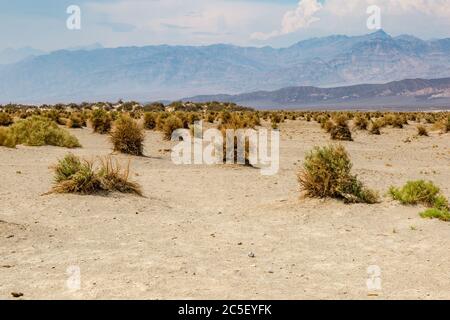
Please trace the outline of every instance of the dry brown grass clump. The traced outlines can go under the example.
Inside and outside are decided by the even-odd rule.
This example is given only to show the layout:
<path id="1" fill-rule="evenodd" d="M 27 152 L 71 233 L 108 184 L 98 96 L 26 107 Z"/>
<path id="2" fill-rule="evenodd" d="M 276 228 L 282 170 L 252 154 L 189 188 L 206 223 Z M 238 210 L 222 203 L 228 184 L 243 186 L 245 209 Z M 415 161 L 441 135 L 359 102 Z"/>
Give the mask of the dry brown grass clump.
<path id="1" fill-rule="evenodd" d="M 214 123 L 216 118 L 216 114 L 212 112 L 208 112 L 205 116 L 204 119 L 209 123 Z"/>
<path id="2" fill-rule="evenodd" d="M 228 142 L 227 135 L 226 131 L 232 129 L 235 134 L 231 143 L 231 140 L 229 144 L 233 143 L 233 148 L 230 152 L 234 153 L 229 155 L 229 157 L 233 164 L 239 164 L 250 165 L 250 145 L 249 141 L 247 137 L 242 137 L 242 139 L 245 139 L 244 146 L 243 155 L 243 159 L 239 159 L 239 155 L 238 150 L 239 152 L 238 143 L 239 141 L 236 130 L 241 128 L 235 128 L 231 126 L 227 127 L 226 125 L 221 127 L 221 131 L 223 138 L 223 162 L 227 164 L 227 160 L 228 154 L 227 155 Z"/>
<path id="3" fill-rule="evenodd" d="M 427 136 L 429 135 L 427 130 L 425 126 L 421 125 L 418 125 L 417 128 L 417 132 L 418 136 Z"/>
<path id="4" fill-rule="evenodd" d="M 2 112 L 0 110 L 0 126 L 8 126 L 14 123 L 13 119 L 8 113 Z"/>
<path id="5" fill-rule="evenodd" d="M 250 165 L 250 159 L 249 161 L 250 151 L 250 145 L 248 137 L 242 137 L 242 139 L 245 139 L 244 146 L 243 155 L 243 159 L 239 159 L 238 154 L 238 134 L 237 130 L 244 129 L 250 129 L 255 127 L 259 122 L 259 118 L 253 118 L 247 114 L 242 115 L 235 113 L 223 112 L 221 119 L 221 123 L 219 126 L 219 130 L 221 130 L 223 137 L 224 144 L 223 147 L 223 160 L 226 164 L 227 156 L 227 142 L 228 144 L 226 133 L 227 130 L 233 130 L 235 134 L 233 140 L 234 146 L 231 152 L 233 153 L 229 158 L 235 163 L 247 165 Z M 271 112 L 272 126 L 274 129 L 278 128 L 278 123 L 282 120 L 280 115 L 273 123 L 273 116 L 276 114 Z"/>
<path id="6" fill-rule="evenodd" d="M 66 122 L 66 126 L 69 128 L 81 128 L 86 126 L 86 121 L 83 115 L 83 114 L 77 112 L 75 113 L 71 113 L 67 121 Z"/>
<path id="7" fill-rule="evenodd" d="M 136 194 L 142 196 L 142 191 L 140 185 L 134 182 L 129 181 L 129 162 L 125 169 L 122 169 L 118 161 L 114 160 L 110 157 L 101 158 L 99 167 L 96 167 L 94 161 L 81 160 L 80 158 L 72 154 L 68 154 L 62 159 L 58 163 L 54 168 L 55 175 L 54 182 L 54 186 L 49 193 L 66 193 L 93 194 L 101 192 L 116 192 Z"/>
<path id="8" fill-rule="evenodd" d="M 132 155 L 139 156 L 143 155 L 144 129 L 133 119 L 127 115 L 122 115 L 116 122 L 110 136 L 114 151 Z"/>
<path id="9" fill-rule="evenodd" d="M 6 128 L 0 127 L 0 146 L 8 147 L 9 148 L 13 148 L 16 146 L 16 142 L 14 138 L 9 134 L 9 130 Z"/>
<path id="10" fill-rule="evenodd" d="M 144 126 L 146 129 L 153 130 L 156 128 L 157 116 L 158 118 L 157 113 L 153 112 L 145 112 L 144 115 Z"/>
<path id="11" fill-rule="evenodd" d="M 317 147 L 307 155 L 302 169 L 298 174 L 298 180 L 302 189 L 306 192 L 306 196 L 323 198 L 327 197 L 343 199 L 346 203 L 375 203 L 379 200 L 377 194 L 373 191 L 364 187 L 364 186 L 351 172 L 352 165 L 349 156 L 344 147 L 340 146 L 330 146 L 321 148 Z"/>
<path id="12" fill-rule="evenodd" d="M 376 121 L 371 121 L 370 124 L 369 129 L 369 133 L 375 135 L 379 135 L 381 134 L 381 130 L 380 130 L 383 125 L 380 120 L 374 120 Z"/>
<path id="13" fill-rule="evenodd" d="M 363 130 L 367 130 L 369 123 L 369 122 L 365 117 L 361 115 L 357 115 L 353 120 L 353 123 L 356 129 Z"/>
<path id="14" fill-rule="evenodd" d="M 163 124 L 162 125 L 162 130 L 164 137 L 165 140 L 171 140 L 172 134 L 175 130 L 184 128 L 183 123 L 181 119 L 174 115 L 171 115 L 165 119 Z"/>
<path id="15" fill-rule="evenodd" d="M 353 141 L 352 137 L 351 132 L 347 124 L 343 125 L 334 125 L 330 131 L 331 137 L 333 140 L 348 141 Z"/>
<path id="16" fill-rule="evenodd" d="M 400 114 L 397 114 L 389 113 L 384 116 L 385 124 L 386 125 L 391 125 L 393 128 L 397 128 L 402 129 L 404 125 L 407 125 L 408 123 L 407 119 L 404 115 Z"/>
<path id="17" fill-rule="evenodd" d="M 330 119 L 324 121 L 322 126 L 324 130 L 328 133 L 330 133 L 332 129 L 333 129 L 335 125 L 333 121 Z"/>
<path id="18" fill-rule="evenodd" d="M 433 128 L 433 129 L 437 129 L 444 133 L 450 132 L 450 116 L 446 116 L 448 117 L 444 117 L 440 120 L 435 122 Z"/>

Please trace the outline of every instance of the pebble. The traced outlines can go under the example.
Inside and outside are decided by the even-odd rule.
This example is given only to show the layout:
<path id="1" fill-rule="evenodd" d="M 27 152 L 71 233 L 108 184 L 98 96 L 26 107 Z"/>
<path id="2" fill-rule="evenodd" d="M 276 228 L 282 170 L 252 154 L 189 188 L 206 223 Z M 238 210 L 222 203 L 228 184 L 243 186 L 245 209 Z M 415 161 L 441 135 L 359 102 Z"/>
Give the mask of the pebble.
<path id="1" fill-rule="evenodd" d="M 18 298 L 24 296 L 24 294 L 19 292 L 12 292 L 11 294 L 14 298 Z"/>
<path id="2" fill-rule="evenodd" d="M 248 257 L 253 258 L 255 257 L 255 254 L 253 252 L 249 252 Z"/>

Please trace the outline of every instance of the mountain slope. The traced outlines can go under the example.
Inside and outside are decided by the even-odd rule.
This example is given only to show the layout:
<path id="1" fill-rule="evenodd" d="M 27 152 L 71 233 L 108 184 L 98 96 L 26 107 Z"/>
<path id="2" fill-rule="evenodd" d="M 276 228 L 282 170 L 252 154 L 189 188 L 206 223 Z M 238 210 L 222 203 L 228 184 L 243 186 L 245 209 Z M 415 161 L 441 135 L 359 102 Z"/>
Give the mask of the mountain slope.
<path id="1" fill-rule="evenodd" d="M 408 78 L 433 78 L 450 76 L 450 39 L 426 41 L 410 36 L 391 37 L 382 30 L 369 35 L 352 37 L 336 36 L 306 40 L 287 48 L 275 49 L 270 47 L 256 48 L 227 45 L 216 45 L 195 47 L 187 46 L 157 46 L 98 49 L 87 51 L 63 50 L 31 58 L 0 68 L 0 102 L 45 102 L 95 100 L 101 99 L 110 100 L 121 98 L 138 100 L 175 99 L 185 96 L 222 92 L 230 94 L 260 90 L 273 90 L 279 88 L 295 86 L 320 86 L 324 87 L 339 86 L 361 83 L 380 83 Z"/>
<path id="2" fill-rule="evenodd" d="M 410 79 L 382 84 L 367 84 L 330 88 L 321 88 L 309 86 L 305 87 L 289 87 L 274 91 L 260 91 L 235 95 L 218 95 L 198 96 L 184 99 L 182 100 L 195 102 L 218 101 L 234 102 L 243 105 L 255 107 L 277 108 L 294 107 L 323 107 L 328 106 L 352 108 L 377 107 L 441 107 L 450 108 L 450 78 L 428 80 L 424 79 Z"/>
<path id="3" fill-rule="evenodd" d="M 40 55 L 45 54 L 45 52 L 40 50 L 29 47 L 25 47 L 16 49 L 11 48 L 7 48 L 0 51 L 0 64 L 12 64 L 32 56 L 36 56 Z"/>

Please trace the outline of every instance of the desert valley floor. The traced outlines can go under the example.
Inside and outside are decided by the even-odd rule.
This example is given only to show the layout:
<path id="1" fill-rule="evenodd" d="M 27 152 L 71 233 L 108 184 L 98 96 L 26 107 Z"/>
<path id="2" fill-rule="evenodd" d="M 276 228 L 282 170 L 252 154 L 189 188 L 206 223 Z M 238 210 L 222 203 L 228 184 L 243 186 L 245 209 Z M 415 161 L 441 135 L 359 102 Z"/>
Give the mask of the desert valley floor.
<path id="1" fill-rule="evenodd" d="M 164 142 L 158 132 L 146 131 L 145 157 L 131 157 L 132 179 L 142 184 L 145 197 L 117 194 L 108 196 L 42 195 L 51 189 L 53 176 L 51 165 L 70 151 L 56 147 L 34 147 L 0 148 L 0 299 L 12 299 L 11 292 L 23 293 L 22 299 L 113 299 L 117 298 L 154 299 L 381 299 L 450 299 L 450 223 L 422 219 L 419 214 L 423 207 L 403 206 L 385 195 L 390 185 L 402 186 L 407 180 L 424 179 L 435 182 L 446 196 L 450 196 L 450 135 L 431 133 L 429 137 L 412 138 L 416 132 L 415 124 L 402 129 L 383 128 L 381 136 L 370 135 L 362 131 L 353 132 L 354 142 L 342 142 L 348 151 L 354 164 L 353 170 L 366 185 L 378 191 L 382 197 L 382 203 L 348 205 L 336 200 L 302 199 L 300 195 L 296 174 L 306 154 L 313 146 L 330 144 L 330 138 L 316 122 L 288 121 L 281 125 L 281 166 L 278 176 L 262 176 L 256 168 L 234 166 L 176 166 L 171 162 L 170 149 L 174 142 Z M 89 129 L 70 129 L 84 147 L 71 152 L 89 158 L 112 153 L 107 135 L 95 134 Z M 370 293 L 365 282 L 369 279 L 367 269 L 371 264 L 381 267 L 382 290 Z M 72 266 L 79 266 L 81 273 L 81 287 L 79 291 L 69 290 L 66 284 L 69 276 L 66 271 Z M 130 157 L 116 155 L 125 162 Z"/>

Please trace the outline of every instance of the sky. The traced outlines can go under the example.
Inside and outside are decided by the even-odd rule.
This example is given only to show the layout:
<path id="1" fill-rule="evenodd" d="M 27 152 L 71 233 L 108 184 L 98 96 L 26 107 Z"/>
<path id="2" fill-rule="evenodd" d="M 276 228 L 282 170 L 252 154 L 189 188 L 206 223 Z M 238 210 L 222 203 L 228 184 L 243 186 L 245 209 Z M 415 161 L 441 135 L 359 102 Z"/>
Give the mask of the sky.
<path id="1" fill-rule="evenodd" d="M 0 0 L 0 49 L 30 46 L 41 50 L 50 51 L 64 48 L 81 46 L 99 43 L 106 47 L 157 45 L 161 44 L 180 45 L 205 45 L 217 43 L 225 43 L 243 46 L 263 46 L 284 47 L 305 39 L 336 34 L 359 35 L 374 32 L 367 27 L 367 8 L 372 5 L 377 5 L 381 10 L 381 27 L 391 35 L 409 34 L 425 39 L 450 37 L 450 0 L 192 0 L 13 0 Z M 71 16 L 67 12 L 67 8 L 73 4 L 81 9 L 81 30 L 69 30 L 66 25 L 66 20 Z"/>

